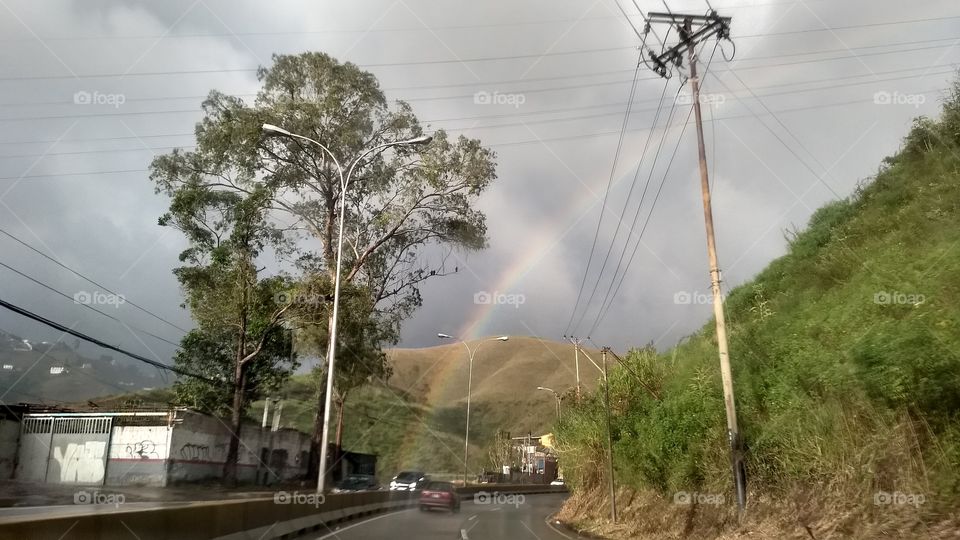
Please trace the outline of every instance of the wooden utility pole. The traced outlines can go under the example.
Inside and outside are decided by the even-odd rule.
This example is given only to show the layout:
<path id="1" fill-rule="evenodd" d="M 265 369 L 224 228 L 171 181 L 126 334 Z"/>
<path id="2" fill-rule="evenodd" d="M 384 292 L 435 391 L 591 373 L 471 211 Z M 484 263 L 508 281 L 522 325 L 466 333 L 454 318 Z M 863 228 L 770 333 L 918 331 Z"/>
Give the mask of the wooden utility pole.
<path id="1" fill-rule="evenodd" d="M 581 396 L 581 386 L 580 377 L 579 362 L 579 358 L 581 339 L 571 335 L 570 339 L 571 343 L 575 346 L 575 362 L 576 384 L 576 398 L 579 403 Z"/>
<path id="2" fill-rule="evenodd" d="M 605 397 L 606 421 L 608 445 L 608 453 L 607 457 L 608 465 L 609 484 L 611 503 L 611 519 L 614 524 L 617 520 L 616 501 L 616 495 L 613 460 L 613 446 L 611 420 L 611 409 L 609 393 L 609 381 L 607 373 L 607 348 L 605 347 L 601 350 L 602 356 L 603 377 L 604 381 Z"/>
<path id="3" fill-rule="evenodd" d="M 683 51 L 687 54 L 693 106 L 696 121 L 700 178 L 714 314 L 728 436 L 731 454 L 731 463 L 738 507 L 743 512 L 746 500 L 746 483 L 742 444 L 738 427 L 732 374 L 727 341 L 720 272 L 716 247 L 708 172 L 704 140 L 700 98 L 700 84 L 697 69 L 696 45 L 714 35 L 722 39 L 728 38 L 730 18 L 719 17 L 714 10 L 708 16 L 667 13 L 648 13 L 648 25 L 655 22 L 665 22 L 676 28 L 680 39 L 678 43 L 658 55 L 650 54 L 650 59 L 653 63 L 655 72 L 666 78 L 671 65 L 681 65 Z M 700 25 L 696 30 L 692 27 L 695 20 Z"/>

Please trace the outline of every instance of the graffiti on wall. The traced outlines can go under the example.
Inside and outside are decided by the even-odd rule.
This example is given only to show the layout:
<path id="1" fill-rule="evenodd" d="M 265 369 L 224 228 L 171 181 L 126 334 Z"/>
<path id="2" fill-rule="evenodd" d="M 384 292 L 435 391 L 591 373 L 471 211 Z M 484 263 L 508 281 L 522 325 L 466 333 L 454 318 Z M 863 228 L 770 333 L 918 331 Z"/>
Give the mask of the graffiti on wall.
<path id="1" fill-rule="evenodd" d="M 179 452 L 182 459 L 191 460 L 209 460 L 209 446 L 205 445 L 200 445 L 189 443 L 182 445 Z"/>
<path id="2" fill-rule="evenodd" d="M 180 457 L 185 460 L 204 461 L 220 461 L 224 460 L 227 452 L 227 444 L 217 444 L 212 447 L 200 444 L 187 443 L 182 445 L 179 451 Z"/>
<path id="3" fill-rule="evenodd" d="M 127 445 L 126 448 L 126 454 L 128 458 L 151 459 L 158 459 L 159 455 L 156 451 L 156 446 L 154 442 L 150 440 L 142 440 L 142 441 Z"/>
<path id="4" fill-rule="evenodd" d="M 58 477 L 61 483 L 98 483 L 103 480 L 105 471 L 104 461 L 107 445 L 106 441 L 88 441 L 81 443 L 69 443 L 64 447 L 58 445 L 53 448 L 54 465 L 59 466 L 59 473 L 52 471 L 54 477 Z"/>

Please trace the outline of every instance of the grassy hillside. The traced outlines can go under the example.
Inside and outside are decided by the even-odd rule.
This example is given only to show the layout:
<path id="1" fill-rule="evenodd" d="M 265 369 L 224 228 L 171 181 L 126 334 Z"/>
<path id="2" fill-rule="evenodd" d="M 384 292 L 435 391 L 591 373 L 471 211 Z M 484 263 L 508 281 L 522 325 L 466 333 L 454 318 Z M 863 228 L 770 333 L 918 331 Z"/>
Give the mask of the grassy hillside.
<path id="1" fill-rule="evenodd" d="M 751 498 L 750 518 L 738 527 L 729 505 L 699 507 L 671 504 L 676 492 L 723 493 L 730 504 L 732 492 L 713 322 L 669 352 L 633 351 L 627 359 L 656 392 L 648 392 L 619 369 L 612 380 L 617 478 L 633 495 L 625 530 L 606 529 L 612 536 L 671 537 L 679 533 L 710 536 L 751 532 L 787 537 L 935 537 L 955 524 L 960 485 L 960 244 L 960 103 L 954 94 L 939 121 L 918 120 L 897 156 L 886 159 L 875 179 L 847 199 L 826 205 L 813 215 L 806 230 L 791 237 L 788 254 L 772 263 L 753 280 L 730 291 L 726 305 L 739 418 L 746 444 Z M 584 401 L 561 430 L 560 440 L 567 453 L 568 470 L 580 491 L 566 510 L 568 519 L 597 526 L 603 517 L 580 503 L 596 491 L 605 475 L 593 456 L 604 447 L 601 408 L 597 395 Z M 655 511 L 657 520 L 638 519 Z"/>
<path id="2" fill-rule="evenodd" d="M 469 341 L 470 348 L 475 350 L 471 397 L 471 432 L 480 439 L 487 440 L 500 428 L 518 436 L 531 432 L 538 434 L 551 428 L 555 419 L 555 401 L 551 393 L 536 390 L 538 386 L 548 387 L 562 393 L 576 387 L 576 370 L 574 349 L 571 344 L 530 337 L 511 337 L 508 342 L 488 341 L 477 348 L 481 341 Z M 391 386 L 406 394 L 413 400 L 430 408 L 432 418 L 447 431 L 463 433 L 468 381 L 468 355 L 463 344 L 452 343 L 441 346 L 417 349 L 393 349 L 387 353 L 394 372 L 389 382 Z M 599 372 L 584 355 L 600 363 L 600 352 L 586 348 L 580 359 L 581 385 L 587 389 L 596 388 Z"/>

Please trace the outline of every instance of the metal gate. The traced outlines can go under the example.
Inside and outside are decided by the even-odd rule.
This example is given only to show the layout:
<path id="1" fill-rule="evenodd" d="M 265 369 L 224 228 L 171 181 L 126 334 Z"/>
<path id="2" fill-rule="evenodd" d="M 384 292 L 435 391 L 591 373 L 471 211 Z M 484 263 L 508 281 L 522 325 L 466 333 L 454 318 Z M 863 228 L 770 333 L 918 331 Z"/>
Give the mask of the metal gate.
<path id="1" fill-rule="evenodd" d="M 105 477 L 105 470 L 112 425 L 112 417 L 24 417 L 23 422 L 21 444 L 18 456 L 17 478 L 28 481 L 71 484 L 102 485 Z"/>
<path id="2" fill-rule="evenodd" d="M 53 421 L 53 417 L 39 418 L 23 417 L 21 425 L 21 433 L 15 477 L 19 480 L 30 482 L 45 482 L 47 465 L 50 454 L 50 447 Z"/>

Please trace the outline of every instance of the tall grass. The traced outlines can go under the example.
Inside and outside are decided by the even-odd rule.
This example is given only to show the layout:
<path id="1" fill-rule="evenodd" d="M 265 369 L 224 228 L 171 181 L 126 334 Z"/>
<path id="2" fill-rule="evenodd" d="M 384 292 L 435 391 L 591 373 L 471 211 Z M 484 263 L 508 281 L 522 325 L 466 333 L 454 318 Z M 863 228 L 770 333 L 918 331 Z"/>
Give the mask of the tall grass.
<path id="1" fill-rule="evenodd" d="M 930 514 L 956 507 L 960 495 L 960 219 L 960 85 L 947 98 L 940 119 L 917 119 L 898 153 L 884 161 L 875 178 L 846 199 L 833 202 L 815 212 L 805 230 L 788 235 L 789 250 L 752 280 L 730 291 L 726 305 L 739 420 L 745 441 L 752 498 L 761 500 L 805 492 L 815 499 L 843 501 L 875 517 L 887 509 L 874 504 L 873 495 L 880 491 L 924 494 L 925 503 L 917 512 Z M 625 360 L 631 369 L 615 369 L 610 378 L 617 480 L 622 486 L 670 497 L 678 491 L 733 493 L 713 321 L 668 352 L 634 349 Z M 600 459 L 606 441 L 601 392 L 569 407 L 558 429 L 562 463 L 569 483 L 589 491 L 606 478 Z"/>

